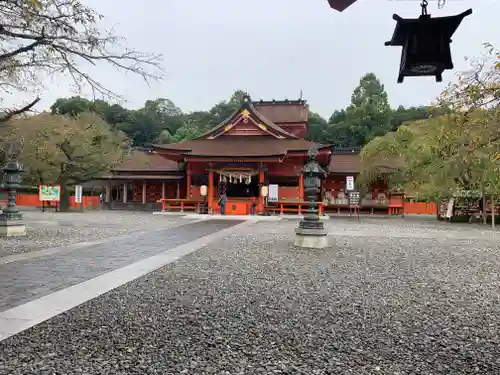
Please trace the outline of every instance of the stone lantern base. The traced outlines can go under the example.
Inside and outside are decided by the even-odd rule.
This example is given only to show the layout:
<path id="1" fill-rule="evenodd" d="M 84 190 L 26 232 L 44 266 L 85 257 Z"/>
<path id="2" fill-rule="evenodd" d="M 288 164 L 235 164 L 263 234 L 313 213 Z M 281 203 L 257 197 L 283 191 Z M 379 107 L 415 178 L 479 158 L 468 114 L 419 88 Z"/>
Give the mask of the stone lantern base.
<path id="1" fill-rule="evenodd" d="M 0 237 L 7 237 L 26 236 L 26 226 L 22 220 L 14 220 L 8 219 L 1 215 L 0 216 Z"/>
<path id="2" fill-rule="evenodd" d="M 323 229 L 308 229 L 299 227 L 295 229 L 295 235 L 294 246 L 305 248 L 309 248 L 320 249 L 324 248 L 328 246 L 327 232 Z"/>

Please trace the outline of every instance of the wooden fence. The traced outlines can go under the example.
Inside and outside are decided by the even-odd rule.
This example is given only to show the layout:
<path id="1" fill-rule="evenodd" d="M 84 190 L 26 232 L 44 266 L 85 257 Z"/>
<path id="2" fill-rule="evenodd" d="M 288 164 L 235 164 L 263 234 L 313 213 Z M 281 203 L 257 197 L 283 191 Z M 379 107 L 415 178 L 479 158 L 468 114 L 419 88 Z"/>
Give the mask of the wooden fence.
<path id="1" fill-rule="evenodd" d="M 21 206 L 42 207 L 42 202 L 38 198 L 38 194 L 33 194 L 19 193 L 16 198 L 16 205 Z M 100 201 L 98 196 L 83 196 L 82 199 L 83 207 L 88 209 L 91 208 L 96 208 L 100 206 Z M 71 195 L 70 200 L 70 207 L 80 207 L 81 204 L 75 203 L 75 197 Z M 4 195 L 3 199 L 0 199 L 0 205 L 6 204 L 6 198 Z"/>
<path id="2" fill-rule="evenodd" d="M 404 205 L 404 213 L 405 215 L 410 214 L 424 214 L 435 215 L 437 212 L 437 207 L 436 203 L 432 202 L 405 202 Z"/>
<path id="3" fill-rule="evenodd" d="M 433 202 L 407 202 L 404 203 L 404 214 L 425 214 L 434 215 L 437 211 L 437 205 Z M 39 200 L 37 194 L 18 193 L 16 201 L 17 205 L 24 206 L 41 207 L 42 204 Z M 93 208 L 98 208 L 100 205 L 100 201 L 98 196 L 83 196 L 83 207 L 88 209 Z M 70 203 L 71 207 L 80 207 L 80 205 L 74 202 L 74 196 L 70 196 Z M 0 196 L 0 205 L 6 204 L 6 195 L 1 194 L 4 196 Z"/>

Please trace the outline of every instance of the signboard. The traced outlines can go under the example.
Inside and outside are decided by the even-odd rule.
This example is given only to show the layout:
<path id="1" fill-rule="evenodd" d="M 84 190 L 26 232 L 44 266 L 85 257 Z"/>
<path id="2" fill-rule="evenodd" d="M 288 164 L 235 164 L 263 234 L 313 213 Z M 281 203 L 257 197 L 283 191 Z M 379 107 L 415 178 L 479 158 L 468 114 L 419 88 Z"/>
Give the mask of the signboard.
<path id="1" fill-rule="evenodd" d="M 346 190 L 349 191 L 353 191 L 355 188 L 354 181 L 354 177 L 352 176 L 347 176 L 346 179 Z"/>
<path id="2" fill-rule="evenodd" d="M 83 199 L 83 187 L 80 185 L 76 185 L 75 188 L 75 203 L 77 203 L 81 204 Z"/>
<path id="3" fill-rule="evenodd" d="M 351 191 L 349 194 L 349 205 L 350 207 L 354 207 L 359 206 L 360 198 L 360 194 L 359 192 Z"/>
<path id="4" fill-rule="evenodd" d="M 61 189 L 60 185 L 38 185 L 39 200 L 43 202 L 46 201 L 54 201 L 58 202 L 60 201 Z"/>
<path id="5" fill-rule="evenodd" d="M 278 193 L 278 185 L 276 184 L 271 184 L 269 185 L 268 196 L 268 202 L 275 202 L 279 200 Z"/>

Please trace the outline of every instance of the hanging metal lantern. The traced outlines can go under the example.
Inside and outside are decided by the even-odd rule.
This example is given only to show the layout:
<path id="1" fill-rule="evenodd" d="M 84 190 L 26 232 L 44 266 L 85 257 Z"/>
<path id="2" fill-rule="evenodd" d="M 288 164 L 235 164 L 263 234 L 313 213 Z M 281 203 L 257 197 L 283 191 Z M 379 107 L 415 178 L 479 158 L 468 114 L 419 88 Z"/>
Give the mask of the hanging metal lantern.
<path id="1" fill-rule="evenodd" d="M 432 18 L 427 12 L 427 0 L 423 0 L 422 5 L 422 15 L 416 19 L 404 19 L 394 13 L 393 19 L 397 21 L 396 27 L 391 40 L 385 43 L 386 46 L 403 46 L 399 75 L 397 83 L 402 83 L 405 76 L 435 76 L 437 82 L 442 82 L 442 72 L 453 68 L 450 45 L 452 36 L 464 18 L 472 13 L 472 8 L 458 15 L 445 17 Z"/>

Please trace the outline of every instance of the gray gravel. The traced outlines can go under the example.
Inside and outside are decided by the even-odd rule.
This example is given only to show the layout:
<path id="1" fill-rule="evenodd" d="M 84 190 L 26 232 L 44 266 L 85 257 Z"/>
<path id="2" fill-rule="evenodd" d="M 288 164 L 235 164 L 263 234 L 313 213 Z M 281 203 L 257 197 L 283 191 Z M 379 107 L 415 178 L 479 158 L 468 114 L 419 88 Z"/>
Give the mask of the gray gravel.
<path id="1" fill-rule="evenodd" d="M 112 237 L 125 235 L 133 232 L 166 228 L 176 225 L 184 219 L 173 216 L 156 216 L 146 212 L 94 211 L 82 213 L 61 213 L 33 211 L 26 211 L 24 217 L 27 227 L 27 236 L 16 238 L 0 238 L 0 257 L 55 247 L 59 247 L 82 242 L 106 239 Z"/>
<path id="2" fill-rule="evenodd" d="M 330 237 L 333 247 L 322 250 L 304 250 L 291 247 L 294 221 L 255 223 L 251 234 L 236 233 L 154 273 L 126 285 L 5 341 L 0 366 L 0 374 L 345 374 L 421 375 L 440 374 L 500 374 L 499 294 L 500 250 L 494 233 L 478 235 L 478 230 L 466 229 L 475 239 L 459 238 L 443 238 L 437 230 L 433 238 L 422 238 L 418 233 L 427 231 L 424 225 L 412 224 L 414 236 L 391 238 L 390 234 L 404 229 L 398 221 L 388 222 L 382 228 L 375 222 L 364 221 L 364 236 L 340 235 Z M 328 222 L 328 229 L 349 232 L 356 228 L 348 221 Z"/>

